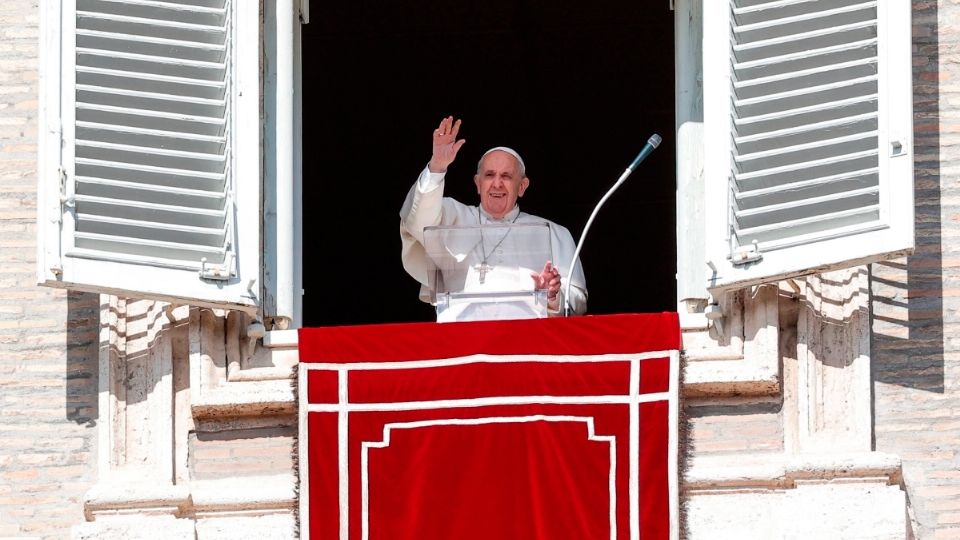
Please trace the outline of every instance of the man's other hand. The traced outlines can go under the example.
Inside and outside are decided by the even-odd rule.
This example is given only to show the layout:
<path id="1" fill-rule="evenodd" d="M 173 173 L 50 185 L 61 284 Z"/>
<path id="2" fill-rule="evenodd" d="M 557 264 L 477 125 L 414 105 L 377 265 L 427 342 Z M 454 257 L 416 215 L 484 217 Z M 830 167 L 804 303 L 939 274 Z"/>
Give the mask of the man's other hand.
<path id="1" fill-rule="evenodd" d="M 547 296 L 551 309 L 556 309 L 557 296 L 561 287 L 561 278 L 558 269 L 552 265 L 552 261 L 547 261 L 543 269 L 540 273 L 531 273 L 531 276 L 534 280 L 536 289 L 547 289 Z"/>

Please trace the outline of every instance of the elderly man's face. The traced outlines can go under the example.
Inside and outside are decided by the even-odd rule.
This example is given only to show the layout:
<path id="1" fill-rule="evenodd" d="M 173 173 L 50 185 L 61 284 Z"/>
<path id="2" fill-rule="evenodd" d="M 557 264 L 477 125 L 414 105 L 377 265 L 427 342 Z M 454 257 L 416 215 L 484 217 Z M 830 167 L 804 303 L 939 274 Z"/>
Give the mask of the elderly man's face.
<path id="1" fill-rule="evenodd" d="M 501 219 L 515 207 L 518 198 L 522 196 L 529 184 L 528 178 L 520 176 L 519 163 L 512 155 L 498 150 L 492 152 L 483 158 L 481 165 L 475 179 L 482 207 L 491 217 Z"/>

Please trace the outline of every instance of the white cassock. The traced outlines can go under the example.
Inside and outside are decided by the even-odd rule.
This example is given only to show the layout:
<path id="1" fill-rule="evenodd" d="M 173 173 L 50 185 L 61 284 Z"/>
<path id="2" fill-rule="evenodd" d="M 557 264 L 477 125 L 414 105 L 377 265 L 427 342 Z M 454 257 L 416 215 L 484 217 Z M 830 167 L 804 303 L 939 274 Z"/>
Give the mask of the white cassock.
<path id="1" fill-rule="evenodd" d="M 443 197 L 444 173 L 431 173 L 426 167 L 409 192 L 401 210 L 400 232 L 402 243 L 402 262 L 405 270 L 421 284 L 420 299 L 429 303 L 435 294 L 430 288 L 436 265 L 427 254 L 424 244 L 424 228 L 432 226 L 467 226 L 485 224 L 548 224 L 554 265 L 558 270 L 562 279 L 561 291 L 558 296 L 560 306 L 564 305 L 563 295 L 566 290 L 567 280 L 571 280 L 569 304 L 573 313 L 582 314 L 586 311 L 587 292 L 582 268 L 578 261 L 572 279 L 567 268 L 575 250 L 574 240 L 566 228 L 543 218 L 521 212 L 517 206 L 501 219 L 490 217 L 481 207 L 465 205 L 451 198 Z M 466 261 L 468 270 L 463 286 L 463 291 L 498 290 L 533 290 L 534 282 L 530 272 L 540 273 L 546 261 L 539 261 L 536 268 L 519 268 L 515 261 L 498 260 L 495 251 L 518 253 L 523 251 L 523 246 L 509 245 L 510 249 L 501 250 L 496 248 L 507 247 L 504 241 L 515 244 L 524 241 L 520 238 L 502 237 L 492 237 L 484 250 L 490 250 L 488 262 L 493 267 L 486 276 L 476 270 L 480 261 Z"/>

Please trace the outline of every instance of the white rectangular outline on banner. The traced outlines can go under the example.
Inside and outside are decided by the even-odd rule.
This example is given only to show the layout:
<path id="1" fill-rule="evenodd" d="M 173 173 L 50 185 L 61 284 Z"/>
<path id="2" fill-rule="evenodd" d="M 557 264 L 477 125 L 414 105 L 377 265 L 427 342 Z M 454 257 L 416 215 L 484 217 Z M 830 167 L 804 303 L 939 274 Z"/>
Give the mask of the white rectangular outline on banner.
<path id="1" fill-rule="evenodd" d="M 336 412 L 338 416 L 339 520 L 339 540 L 349 540 L 349 412 L 361 411 L 432 410 L 444 408 L 496 405 L 555 404 L 629 404 L 629 510 L 630 540 L 639 540 L 639 413 L 639 404 L 660 401 L 668 401 L 668 481 L 670 540 L 679 540 L 678 431 L 679 409 L 679 350 L 665 350 L 632 354 L 572 355 L 475 355 L 445 359 L 387 362 L 319 363 L 300 363 L 298 371 L 299 383 L 299 479 L 299 514 L 301 539 L 310 540 L 309 488 L 304 489 L 305 479 L 309 479 L 309 464 L 307 418 L 310 412 Z M 630 395 L 583 396 L 507 396 L 408 402 L 350 404 L 348 398 L 348 372 L 441 367 L 479 363 L 515 363 L 519 362 L 553 363 L 630 362 Z M 307 396 L 307 375 L 309 371 L 335 371 L 338 375 L 338 403 L 310 405 Z M 669 386 L 667 392 L 639 394 L 640 360 L 669 358 Z M 362 443 L 364 461 L 368 441 Z M 367 532 L 368 527 L 362 527 L 362 535 Z"/>
<path id="2" fill-rule="evenodd" d="M 441 419 L 399 423 L 384 424 L 382 441 L 376 442 L 364 441 L 361 446 L 361 540 L 369 540 L 369 459 L 368 452 L 370 448 L 384 448 L 389 446 L 391 429 L 411 429 L 441 425 L 480 425 L 498 423 L 521 423 L 541 421 L 546 422 L 584 422 L 587 427 L 588 441 L 605 442 L 609 445 L 610 466 L 607 477 L 609 504 L 610 540 L 617 540 L 616 515 L 616 436 L 599 436 L 595 433 L 593 417 L 538 415 L 511 417 L 484 417 L 465 419 Z"/>

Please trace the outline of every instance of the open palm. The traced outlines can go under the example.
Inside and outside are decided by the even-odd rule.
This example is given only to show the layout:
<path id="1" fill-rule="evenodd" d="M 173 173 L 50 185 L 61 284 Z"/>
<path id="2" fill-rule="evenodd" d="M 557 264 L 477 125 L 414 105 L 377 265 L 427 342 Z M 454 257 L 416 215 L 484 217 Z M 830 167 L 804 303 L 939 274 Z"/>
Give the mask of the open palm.
<path id="1" fill-rule="evenodd" d="M 433 131 L 433 151 L 429 166 L 430 171 L 436 173 L 441 173 L 446 171 L 449 166 L 455 159 L 458 152 L 466 141 L 463 139 L 457 140 L 457 136 L 461 125 L 461 120 L 454 120 L 453 116 L 449 116 L 440 121 L 438 128 Z"/>

